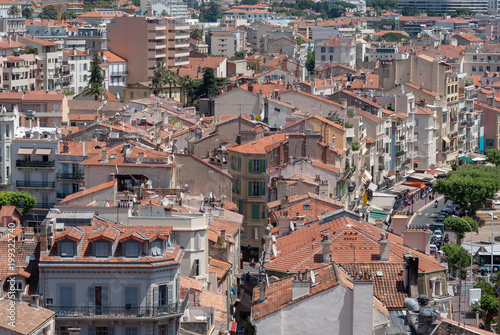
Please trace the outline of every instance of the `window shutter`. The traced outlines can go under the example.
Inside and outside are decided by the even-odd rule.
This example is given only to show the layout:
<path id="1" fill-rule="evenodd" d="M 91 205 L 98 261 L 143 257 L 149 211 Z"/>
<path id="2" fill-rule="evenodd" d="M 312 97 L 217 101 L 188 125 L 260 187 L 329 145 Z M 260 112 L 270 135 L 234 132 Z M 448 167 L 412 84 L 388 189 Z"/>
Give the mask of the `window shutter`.
<path id="1" fill-rule="evenodd" d="M 260 172 L 265 172 L 266 166 L 266 160 L 260 160 Z"/>
<path id="2" fill-rule="evenodd" d="M 174 303 L 174 286 L 172 282 L 171 281 L 168 285 L 168 304 L 171 305 Z"/>
<path id="3" fill-rule="evenodd" d="M 107 313 L 108 301 L 108 287 L 106 286 L 102 286 L 101 291 L 102 299 L 102 303 L 103 309 L 106 308 L 105 311 L 105 313 Z"/>
<path id="4" fill-rule="evenodd" d="M 113 327 L 108 327 L 108 335 L 114 335 L 115 333 L 115 328 Z"/>
<path id="5" fill-rule="evenodd" d="M 180 301 L 181 297 L 180 292 L 180 275 L 179 275 L 176 280 L 176 300 L 179 301 Z"/>
<path id="6" fill-rule="evenodd" d="M 264 194 L 265 196 L 265 182 L 259 182 L 259 195 L 263 196 Z"/>
<path id="7" fill-rule="evenodd" d="M 169 323 L 167 326 L 167 334 L 170 335 L 174 335 L 175 328 L 175 324 L 173 323 Z"/>
<path id="8" fill-rule="evenodd" d="M 252 196 L 252 189 L 253 183 L 252 181 L 248 181 L 248 196 Z"/>
<path id="9" fill-rule="evenodd" d="M 89 311 L 91 315 L 94 315 L 95 301 L 95 286 L 90 286 L 89 289 Z"/>
<path id="10" fill-rule="evenodd" d="M 57 326 L 56 328 L 55 326 L 56 333 L 57 335 L 61 335 L 61 330 L 59 326 Z"/>
<path id="11" fill-rule="evenodd" d="M 249 173 L 253 172 L 253 160 L 251 159 L 248 160 L 249 165 L 249 169 L 248 171 Z"/>
<path id="12" fill-rule="evenodd" d="M 73 287 L 71 286 L 61 286 L 59 287 L 60 299 L 60 305 L 64 307 L 72 307 L 73 305 Z"/>
<path id="13" fill-rule="evenodd" d="M 155 308 L 158 307 L 159 301 L 159 288 L 158 286 L 154 286 L 153 291 L 153 305 Z"/>
<path id="14" fill-rule="evenodd" d="M 233 179 L 233 188 L 232 192 L 235 193 L 237 193 L 237 179 Z"/>
<path id="15" fill-rule="evenodd" d="M 159 335 L 159 326 L 154 326 L 153 331 L 153 335 Z"/>
<path id="16" fill-rule="evenodd" d="M 94 326 L 93 328 L 92 326 L 88 328 L 88 335 L 94 335 L 96 334 L 96 330 Z"/>
<path id="17" fill-rule="evenodd" d="M 241 164 L 242 160 L 241 157 L 238 157 L 237 160 L 237 171 L 241 171 Z"/>
<path id="18" fill-rule="evenodd" d="M 259 219 L 259 205 L 252 205 L 252 219 L 256 220 Z"/>

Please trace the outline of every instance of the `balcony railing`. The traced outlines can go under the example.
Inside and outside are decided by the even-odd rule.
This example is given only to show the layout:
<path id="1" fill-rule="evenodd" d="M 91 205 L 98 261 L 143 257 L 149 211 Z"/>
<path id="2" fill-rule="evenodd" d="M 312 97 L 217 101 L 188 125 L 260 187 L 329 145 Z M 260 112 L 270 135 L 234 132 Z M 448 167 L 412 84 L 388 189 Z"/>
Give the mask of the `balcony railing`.
<path id="1" fill-rule="evenodd" d="M 400 157 L 404 155 L 406 153 L 404 152 L 406 151 L 402 150 L 398 152 L 397 151 L 395 155 L 397 156 L 395 157 Z"/>
<path id="2" fill-rule="evenodd" d="M 16 162 L 16 166 L 18 167 L 37 168 L 54 168 L 54 161 L 31 161 L 17 160 Z"/>
<path id="3" fill-rule="evenodd" d="M 148 307 L 140 307 L 122 306 L 116 307 L 112 306 L 108 307 L 99 307 L 63 306 L 47 306 L 47 308 L 55 312 L 56 318 L 66 318 L 70 319 L 75 318 L 153 318 L 165 317 L 183 314 L 187 305 L 188 297 L 187 297 L 181 302 L 164 306 Z"/>
<path id="4" fill-rule="evenodd" d="M 16 181 L 16 187 L 36 188 L 53 188 L 55 187 L 55 183 L 53 182 L 33 181 L 18 181 L 20 180 Z"/>
<path id="5" fill-rule="evenodd" d="M 53 207 L 54 205 L 54 203 L 47 203 L 41 202 L 37 202 L 35 206 L 35 208 L 42 208 L 49 209 Z"/>
<path id="6" fill-rule="evenodd" d="M 83 179 L 83 174 L 79 173 L 58 173 L 57 176 L 58 179 L 68 179 L 72 180 Z"/>

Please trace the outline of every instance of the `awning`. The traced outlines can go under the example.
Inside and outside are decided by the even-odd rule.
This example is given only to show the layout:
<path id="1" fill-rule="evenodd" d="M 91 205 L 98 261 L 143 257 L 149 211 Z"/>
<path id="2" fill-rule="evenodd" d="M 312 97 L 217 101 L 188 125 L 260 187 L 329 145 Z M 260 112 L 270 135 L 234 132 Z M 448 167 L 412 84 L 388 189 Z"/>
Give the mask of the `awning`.
<path id="1" fill-rule="evenodd" d="M 465 156 L 460 156 L 459 159 L 465 162 L 470 164 L 475 162 L 471 159 Z"/>
<path id="2" fill-rule="evenodd" d="M 365 170 L 361 178 L 363 184 L 365 184 L 365 185 L 373 179 L 371 175 L 368 171 Z"/>
<path id="3" fill-rule="evenodd" d="M 33 154 L 33 150 L 35 149 L 31 148 L 19 148 L 17 154 L 20 155 L 29 155 Z"/>
<path id="4" fill-rule="evenodd" d="M 472 159 L 474 162 L 479 161 L 485 161 L 486 159 L 487 158 L 480 157 L 476 157 Z"/>
<path id="5" fill-rule="evenodd" d="M 448 137 L 444 136 L 443 135 L 443 139 L 446 143 L 450 143 L 450 139 Z"/>
<path id="6" fill-rule="evenodd" d="M 39 148 L 37 149 L 35 154 L 38 155 L 50 155 L 52 150 L 53 149 L 49 149 Z"/>
<path id="7" fill-rule="evenodd" d="M 378 186 L 374 183 L 370 183 L 368 187 L 368 189 L 372 191 L 376 191 L 378 188 Z"/>

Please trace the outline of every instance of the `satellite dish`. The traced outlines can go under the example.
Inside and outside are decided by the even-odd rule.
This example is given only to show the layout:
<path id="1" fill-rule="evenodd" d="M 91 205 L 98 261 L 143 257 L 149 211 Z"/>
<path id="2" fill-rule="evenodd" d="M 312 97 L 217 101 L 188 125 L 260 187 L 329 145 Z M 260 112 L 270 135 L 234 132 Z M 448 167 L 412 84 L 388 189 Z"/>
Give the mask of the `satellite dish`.
<path id="1" fill-rule="evenodd" d="M 266 283 L 268 289 L 269 287 L 269 280 L 267 272 L 266 274 Z"/>
<path id="2" fill-rule="evenodd" d="M 316 282 L 315 275 L 314 271 L 312 269 L 310 272 L 310 277 L 312 281 L 313 284 Z"/>
<path id="3" fill-rule="evenodd" d="M 294 225 L 292 221 L 290 223 L 290 227 L 291 231 L 294 231 L 295 227 L 294 229 Z"/>
<path id="4" fill-rule="evenodd" d="M 272 247 L 274 257 L 277 257 L 277 249 L 275 244 L 273 244 Z"/>
<path id="5" fill-rule="evenodd" d="M 210 192 L 209 194 L 209 198 L 212 199 L 214 198 L 214 196 L 213 192 Z"/>

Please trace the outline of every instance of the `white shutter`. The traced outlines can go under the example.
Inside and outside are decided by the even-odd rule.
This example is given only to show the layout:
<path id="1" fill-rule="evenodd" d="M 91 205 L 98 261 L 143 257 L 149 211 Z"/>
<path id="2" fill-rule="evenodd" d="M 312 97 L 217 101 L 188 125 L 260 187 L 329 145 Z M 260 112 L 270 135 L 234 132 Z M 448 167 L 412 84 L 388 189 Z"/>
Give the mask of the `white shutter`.
<path id="1" fill-rule="evenodd" d="M 201 249 L 200 242 L 201 244 L 200 237 L 200 232 L 198 231 L 196 232 L 195 233 L 195 250 L 197 250 L 197 251 Z"/>

